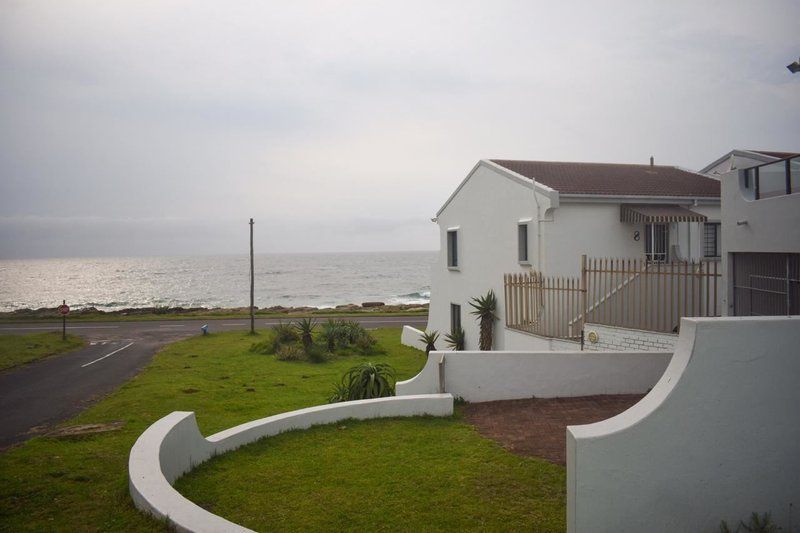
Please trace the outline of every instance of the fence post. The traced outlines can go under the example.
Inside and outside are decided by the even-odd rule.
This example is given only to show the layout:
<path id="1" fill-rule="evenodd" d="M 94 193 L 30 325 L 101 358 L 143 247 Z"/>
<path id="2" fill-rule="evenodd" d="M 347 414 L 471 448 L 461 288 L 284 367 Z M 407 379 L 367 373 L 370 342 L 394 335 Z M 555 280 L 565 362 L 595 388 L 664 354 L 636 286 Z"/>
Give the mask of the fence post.
<path id="1" fill-rule="evenodd" d="M 581 264 L 580 293 L 581 299 L 580 327 L 581 341 L 581 352 L 584 348 L 584 332 L 586 320 L 587 306 L 587 258 L 586 254 L 582 254 L 581 259 Z"/>

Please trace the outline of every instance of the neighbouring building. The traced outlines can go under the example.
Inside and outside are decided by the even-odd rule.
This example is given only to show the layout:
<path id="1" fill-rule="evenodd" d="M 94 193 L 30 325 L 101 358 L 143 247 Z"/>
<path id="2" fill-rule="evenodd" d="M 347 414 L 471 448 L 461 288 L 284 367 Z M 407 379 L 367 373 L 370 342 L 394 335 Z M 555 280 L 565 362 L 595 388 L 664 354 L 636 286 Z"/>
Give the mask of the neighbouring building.
<path id="1" fill-rule="evenodd" d="M 492 289 L 498 297 L 498 319 L 494 349 L 539 349 L 554 346 L 539 342 L 544 336 L 578 344 L 583 336 L 583 325 L 592 321 L 671 334 L 692 303 L 691 316 L 717 316 L 717 289 L 708 282 L 722 276 L 715 270 L 720 254 L 720 181 L 676 166 L 655 165 L 652 161 L 645 165 L 496 160 L 480 160 L 436 214 L 441 236 L 441 251 L 432 271 L 432 287 L 428 329 L 447 333 L 461 326 L 466 332 L 466 349 L 477 349 L 478 324 L 470 314 L 469 300 Z M 647 345 L 659 350 L 658 341 Z"/>
<path id="2" fill-rule="evenodd" d="M 800 154 L 770 152 L 784 157 L 744 169 L 735 169 L 721 175 L 722 235 L 723 271 L 726 288 L 723 293 L 723 308 L 726 314 L 736 316 L 771 315 L 800 315 Z"/>
<path id="3" fill-rule="evenodd" d="M 757 166 L 785 159 L 786 158 L 796 156 L 800 154 L 792 152 L 774 151 L 734 149 L 704 167 L 699 172 L 714 178 L 719 179 L 720 176 L 736 170 L 742 170 L 750 167 Z"/>

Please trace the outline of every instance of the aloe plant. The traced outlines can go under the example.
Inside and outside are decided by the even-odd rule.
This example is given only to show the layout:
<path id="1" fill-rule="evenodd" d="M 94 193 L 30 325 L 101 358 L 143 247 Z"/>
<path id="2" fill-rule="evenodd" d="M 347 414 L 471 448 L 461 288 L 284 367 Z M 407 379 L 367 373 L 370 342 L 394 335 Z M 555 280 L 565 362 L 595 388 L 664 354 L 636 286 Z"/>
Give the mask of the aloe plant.
<path id="1" fill-rule="evenodd" d="M 439 333 L 436 329 L 432 331 L 425 331 L 420 335 L 419 340 L 426 344 L 425 351 L 427 357 L 430 352 L 436 350 L 435 344 L 439 338 Z"/>
<path id="2" fill-rule="evenodd" d="M 300 335 L 300 339 L 306 351 L 313 345 L 313 332 L 317 326 L 317 322 L 310 318 L 306 318 L 299 320 L 295 323 L 295 327 Z"/>
<path id="3" fill-rule="evenodd" d="M 395 384 L 396 376 L 395 371 L 390 365 L 383 363 L 364 362 L 348 370 L 344 375 L 340 383 L 334 385 L 334 390 L 329 400 L 330 403 L 355 400 L 393 396 L 395 392 Z"/>
<path id="4" fill-rule="evenodd" d="M 452 332 L 445 335 L 445 341 L 450 348 L 455 351 L 463 351 L 465 348 L 465 332 L 463 328 L 458 328 Z"/>
<path id="5" fill-rule="evenodd" d="M 480 319 L 480 326 L 479 345 L 481 350 L 488 351 L 492 350 L 493 338 L 493 330 L 494 322 L 498 319 L 495 313 L 497 306 L 497 299 L 493 290 L 489 290 L 486 295 L 478 297 L 473 297 L 469 303 L 474 309 L 471 313 Z"/>
<path id="6" fill-rule="evenodd" d="M 327 350 L 332 353 L 335 351 L 338 342 L 341 336 L 342 328 L 341 322 L 330 319 L 322 325 L 321 337 L 326 344 Z"/>

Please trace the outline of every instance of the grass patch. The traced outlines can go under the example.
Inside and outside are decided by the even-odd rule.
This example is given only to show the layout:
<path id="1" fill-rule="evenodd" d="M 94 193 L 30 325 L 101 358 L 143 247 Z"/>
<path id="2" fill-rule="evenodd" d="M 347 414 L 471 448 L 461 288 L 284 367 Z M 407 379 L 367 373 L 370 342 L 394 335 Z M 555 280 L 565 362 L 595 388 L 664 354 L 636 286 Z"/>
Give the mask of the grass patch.
<path id="1" fill-rule="evenodd" d="M 257 531 L 306 530 L 359 531 L 388 530 L 423 531 L 439 530 L 538 531 L 563 531 L 565 527 L 565 469 L 538 459 L 513 456 L 456 418 L 385 419 L 369 421 L 348 421 L 270 437 L 207 462 L 177 482 L 176 488 L 190 499 L 229 519 Z"/>
<path id="2" fill-rule="evenodd" d="M 62 340 L 62 333 L 49 332 L 23 335 L 0 335 L 0 371 L 7 369 L 49 356 L 77 349 L 85 345 L 85 340 L 75 335 L 67 335 L 66 340 Z"/>
<path id="3" fill-rule="evenodd" d="M 513 456 L 481 436 L 457 419 L 425 419 L 352 422 L 278 436 L 219 457 L 181 481 L 181 488 L 197 502 L 239 522 L 259 528 L 299 529 L 306 527 L 350 529 L 368 524 L 370 529 L 432 529 L 439 528 L 564 530 L 564 468 L 540 461 Z M 164 531 L 164 525 L 136 511 L 128 494 L 127 461 L 130 448 L 141 433 L 156 420 L 175 410 L 195 410 L 202 433 L 207 435 L 253 419 L 326 402 L 332 386 L 348 368 L 363 360 L 390 363 L 401 380 L 412 376 L 424 366 L 424 353 L 400 345 L 400 329 L 380 329 L 372 332 L 385 354 L 370 356 L 334 356 L 323 364 L 281 361 L 249 350 L 255 339 L 243 331 L 196 337 L 167 346 L 141 374 L 127 383 L 109 397 L 63 425 L 119 423 L 119 430 L 66 437 L 38 437 L 0 454 L 0 529 L 12 531 L 37 530 L 89 531 Z M 200 487 L 203 479 L 217 480 L 216 475 L 230 476 L 234 486 Z M 258 461 L 249 467 L 247 457 Z M 251 511 L 257 515 L 238 519 Z"/>

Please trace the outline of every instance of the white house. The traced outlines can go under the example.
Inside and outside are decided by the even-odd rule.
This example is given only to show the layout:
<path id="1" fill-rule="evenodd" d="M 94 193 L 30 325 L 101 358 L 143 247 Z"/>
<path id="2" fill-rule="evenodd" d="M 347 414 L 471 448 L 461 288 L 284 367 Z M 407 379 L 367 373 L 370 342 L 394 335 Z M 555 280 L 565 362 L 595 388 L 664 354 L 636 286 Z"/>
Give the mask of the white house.
<path id="1" fill-rule="evenodd" d="M 720 211 L 719 182 L 706 176 L 671 166 L 615 164 L 495 160 L 480 160 L 435 215 L 441 234 L 440 254 L 432 269 L 432 285 L 428 329 L 446 333 L 460 326 L 466 331 L 466 349 L 477 349 L 478 325 L 471 315 L 470 299 L 493 289 L 499 300 L 494 349 L 533 349 L 542 347 L 505 328 L 504 274 L 536 271 L 551 276 L 581 276 L 581 255 L 595 257 L 643 258 L 660 263 L 675 260 L 692 260 L 720 255 L 719 233 Z"/>
<path id="2" fill-rule="evenodd" d="M 800 154 L 785 153 L 786 157 L 745 169 L 735 169 L 721 175 L 722 233 L 723 271 L 726 284 L 723 307 L 727 314 L 732 316 L 773 315 L 800 315 Z"/>

